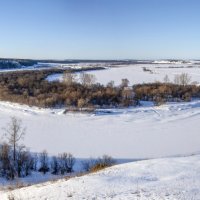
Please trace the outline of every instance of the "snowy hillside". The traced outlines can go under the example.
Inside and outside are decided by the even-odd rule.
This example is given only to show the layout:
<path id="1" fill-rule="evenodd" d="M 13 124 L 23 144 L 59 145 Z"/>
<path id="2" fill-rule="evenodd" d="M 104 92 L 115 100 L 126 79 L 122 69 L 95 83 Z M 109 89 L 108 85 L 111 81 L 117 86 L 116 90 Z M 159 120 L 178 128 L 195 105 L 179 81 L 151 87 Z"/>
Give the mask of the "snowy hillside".
<path id="1" fill-rule="evenodd" d="M 149 160 L 119 165 L 112 167 L 94 174 L 86 175 L 81 177 L 73 178 L 69 180 L 61 180 L 57 182 L 48 182 L 44 184 L 32 186 L 9 192 L 0 192 L 1 200 L 6 200 L 8 196 L 16 199 L 25 200 L 29 199 L 32 200 L 53 200 L 57 199 L 62 200 L 71 199 L 75 200 L 86 199 L 90 200 L 101 199 L 113 199 L 151 200 L 159 200 L 163 199 L 174 200 L 196 200 L 200 199 L 200 175 L 199 171 L 200 165 L 200 158 L 199 154 L 194 156 L 186 157 L 168 158 Z"/>

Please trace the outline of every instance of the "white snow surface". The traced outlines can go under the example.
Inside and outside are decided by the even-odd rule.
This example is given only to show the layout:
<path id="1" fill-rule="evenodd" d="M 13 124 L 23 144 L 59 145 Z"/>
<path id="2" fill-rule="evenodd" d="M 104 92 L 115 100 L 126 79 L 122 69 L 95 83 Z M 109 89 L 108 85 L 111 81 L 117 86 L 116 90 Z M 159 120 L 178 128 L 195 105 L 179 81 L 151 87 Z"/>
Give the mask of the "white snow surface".
<path id="1" fill-rule="evenodd" d="M 195 82 L 200 83 L 200 63 L 190 63 L 192 64 L 184 63 L 177 63 L 175 64 L 143 64 L 127 65 L 109 68 L 109 67 L 104 70 L 101 70 L 89 71 L 86 73 L 93 74 L 96 76 L 96 82 L 98 82 L 105 85 L 112 80 L 115 82 L 115 85 L 119 85 L 121 83 L 121 79 L 127 78 L 130 82 L 130 85 L 140 83 L 147 83 L 151 82 L 160 81 L 162 82 L 166 74 L 169 78 L 172 83 L 174 80 L 175 75 L 179 75 L 182 73 L 187 73 L 190 77 L 191 75 L 191 82 Z M 61 74 L 54 74 L 47 77 L 48 82 L 49 81 L 55 81 L 57 80 L 62 81 L 63 79 L 63 75 Z M 144 71 L 143 69 L 144 67 L 149 70 L 152 72 L 148 71 Z M 79 76 L 77 78 L 79 81 Z"/>
<path id="2" fill-rule="evenodd" d="M 15 197 L 15 199 L 26 200 L 28 199 L 33 200 L 56 200 L 54 199 L 63 200 L 70 199 L 77 200 L 84 199 L 91 200 L 96 199 L 137 200 L 186 200 L 200 200 L 200 158 L 199 154 L 194 156 L 156 159 L 136 162 L 114 166 L 96 173 L 74 178 L 67 180 L 61 180 L 57 182 L 48 182 L 44 184 L 35 185 L 28 187 L 8 192 L 4 191 L 0 191 L 1 200 L 6 200 L 10 197 Z"/>
<path id="3" fill-rule="evenodd" d="M 23 142 L 33 152 L 40 152 L 45 149 L 52 155 L 63 152 L 71 152 L 77 158 L 85 158 L 102 156 L 104 154 L 108 154 L 115 158 L 132 159 L 143 158 L 147 158 L 185 154 L 200 151 L 200 136 L 199 132 L 200 128 L 200 100 L 193 100 L 195 101 L 184 103 L 170 103 L 157 107 L 154 106 L 150 103 L 142 102 L 142 106 L 134 108 L 102 110 L 94 114 L 83 114 L 73 113 L 63 114 L 64 109 L 43 109 L 5 102 L 0 102 L 0 128 L 5 127 L 10 120 L 10 116 L 15 116 L 21 119 L 23 124 L 27 128 L 26 135 Z M 3 137 L 3 130 L 1 129 L 0 135 Z"/>

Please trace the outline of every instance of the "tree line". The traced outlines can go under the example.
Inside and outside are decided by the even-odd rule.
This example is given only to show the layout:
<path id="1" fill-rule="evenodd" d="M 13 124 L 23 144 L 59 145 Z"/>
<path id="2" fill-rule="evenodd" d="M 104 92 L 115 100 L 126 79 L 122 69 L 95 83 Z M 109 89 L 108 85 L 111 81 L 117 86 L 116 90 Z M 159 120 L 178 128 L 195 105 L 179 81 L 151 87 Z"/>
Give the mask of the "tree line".
<path id="1" fill-rule="evenodd" d="M 163 82 L 161 82 L 147 83 L 134 85 L 134 89 L 136 96 L 136 98 L 141 100 L 148 101 L 152 101 L 157 105 L 164 104 L 162 103 L 169 102 L 176 102 L 187 101 L 191 101 L 192 98 L 200 98 L 200 86 L 199 86 L 195 83 L 191 83 L 191 78 L 188 74 L 184 73 L 183 73 L 179 75 L 175 75 L 172 83 L 167 75 L 164 77 Z"/>
<path id="2" fill-rule="evenodd" d="M 46 107 L 77 107 L 81 109 L 84 107 L 96 107 L 109 106 L 113 107 L 134 105 L 136 102 L 132 94 L 132 88 L 127 88 L 128 84 L 126 79 L 122 80 L 122 83 L 120 87 L 117 87 L 111 82 L 106 86 L 100 84 L 95 82 L 95 77 L 86 73 L 82 73 L 81 77 L 82 83 L 75 81 L 75 73 L 68 71 L 64 74 L 64 81 L 62 82 L 56 81 L 52 82 L 48 82 L 46 78 L 50 73 L 40 70 L 36 71 L 26 71 L 20 72 L 4 73 L 0 74 L 0 100 L 26 104 L 31 106 Z"/>
<path id="3" fill-rule="evenodd" d="M 63 75 L 63 82 L 56 81 L 50 82 L 46 80 L 47 76 L 53 73 L 60 72 L 55 70 L 46 71 L 44 70 L 38 70 L 34 71 L 28 71 L 5 73 L 0 74 L 0 100 L 26 104 L 32 106 L 36 106 L 46 108 L 65 107 L 71 110 L 83 110 L 83 108 L 89 108 L 93 109 L 100 108 L 125 107 L 139 105 L 140 100 L 154 101 L 156 105 L 169 101 L 189 101 L 193 98 L 200 98 L 200 86 L 197 85 L 191 82 L 191 77 L 187 74 L 176 75 L 173 82 L 171 82 L 167 75 L 162 82 L 137 84 L 130 86 L 129 80 L 125 78 L 121 80 L 121 84 L 119 86 L 115 86 L 114 81 L 110 81 L 106 86 L 96 82 L 96 79 L 94 75 L 83 72 L 81 73 L 79 82 L 77 81 L 76 74 L 77 71 L 65 71 Z"/>

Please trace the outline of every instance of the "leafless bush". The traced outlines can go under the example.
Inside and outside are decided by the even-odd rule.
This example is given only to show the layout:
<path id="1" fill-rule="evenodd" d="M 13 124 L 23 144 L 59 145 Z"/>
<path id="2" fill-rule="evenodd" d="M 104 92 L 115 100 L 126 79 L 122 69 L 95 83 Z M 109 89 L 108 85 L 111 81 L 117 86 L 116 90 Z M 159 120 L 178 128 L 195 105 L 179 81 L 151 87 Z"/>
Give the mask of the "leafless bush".
<path id="1" fill-rule="evenodd" d="M 69 173 L 73 172 L 73 167 L 75 163 L 75 159 L 72 154 L 68 153 L 63 153 L 58 156 L 59 157 L 54 156 L 51 161 L 51 168 L 52 174 L 60 174 L 64 175 L 65 173 Z"/>
<path id="2" fill-rule="evenodd" d="M 115 160 L 110 156 L 106 155 L 103 155 L 103 156 L 97 159 L 91 159 L 87 161 L 82 162 L 82 166 L 85 171 L 94 172 L 101 170 L 107 167 L 109 167 L 115 164 Z"/>
<path id="3" fill-rule="evenodd" d="M 84 171 L 89 172 L 92 167 L 96 164 L 97 160 L 92 158 L 88 159 L 90 160 L 86 160 L 82 162 L 82 167 Z"/>

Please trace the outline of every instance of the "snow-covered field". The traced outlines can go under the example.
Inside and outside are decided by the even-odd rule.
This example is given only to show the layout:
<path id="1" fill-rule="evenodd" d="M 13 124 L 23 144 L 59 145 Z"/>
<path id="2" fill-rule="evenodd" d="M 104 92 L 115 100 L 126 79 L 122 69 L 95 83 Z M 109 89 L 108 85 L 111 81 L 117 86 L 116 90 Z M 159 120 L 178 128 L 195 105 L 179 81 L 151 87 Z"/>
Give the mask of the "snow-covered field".
<path id="1" fill-rule="evenodd" d="M 114 166 L 94 174 L 91 174 L 80 177 L 73 178 L 69 180 L 61 180 L 57 182 L 48 182 L 44 184 L 37 185 L 8 192 L 0 192 L 1 200 L 7 200 L 8 197 L 16 199 L 25 200 L 29 199 L 34 200 L 53 200 L 57 199 L 61 200 L 72 199 L 76 200 L 85 199 L 89 200 L 104 199 L 115 199 L 122 200 L 123 199 L 140 200 L 200 200 L 200 155 L 190 156 L 186 157 L 158 159 L 136 162 Z"/>
<path id="2" fill-rule="evenodd" d="M 182 73 L 186 73 L 190 75 L 191 77 L 191 82 L 195 82 L 200 83 L 200 63 L 196 63 L 184 64 L 180 63 L 176 64 L 140 64 L 121 66 L 116 67 L 112 68 L 108 68 L 105 70 L 98 70 L 86 73 L 93 74 L 96 76 L 96 82 L 103 83 L 101 84 L 106 84 L 112 80 L 114 81 L 117 86 L 121 83 L 121 79 L 127 78 L 130 82 L 130 84 L 145 83 L 151 82 L 160 81 L 162 82 L 166 74 L 169 78 L 172 83 L 174 80 L 175 75 L 178 75 Z M 62 74 L 53 74 L 55 75 L 50 75 L 47 79 L 47 80 L 52 81 L 58 80 L 62 81 Z M 152 72 L 148 71 L 144 71 L 143 69 L 144 67 L 149 70 Z"/>
<path id="3" fill-rule="evenodd" d="M 24 140 L 24 144 L 29 147 L 31 151 L 39 152 L 45 149 L 51 154 L 55 154 L 63 152 L 70 152 L 76 157 L 83 158 L 96 157 L 107 153 L 115 158 L 143 158 L 167 156 L 192 153 L 200 150 L 200 136 L 199 132 L 200 128 L 200 100 L 187 103 L 174 103 L 163 105 L 159 107 L 155 107 L 149 103 L 143 102 L 143 106 L 134 108 L 123 109 L 119 110 L 111 109 L 109 113 L 100 112 L 95 114 L 63 114 L 64 109 L 55 110 L 47 109 L 32 108 L 22 105 L 0 102 L 0 127 L 5 127 L 9 121 L 11 116 L 15 116 L 22 119 L 23 123 L 27 128 L 27 132 Z M 3 136 L 3 129 L 0 134 Z"/>

